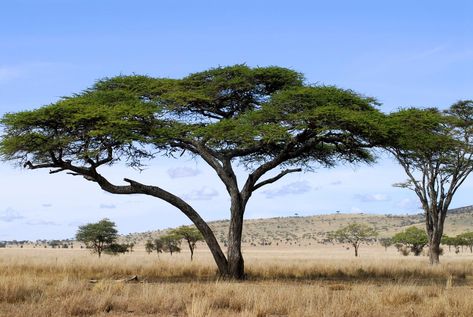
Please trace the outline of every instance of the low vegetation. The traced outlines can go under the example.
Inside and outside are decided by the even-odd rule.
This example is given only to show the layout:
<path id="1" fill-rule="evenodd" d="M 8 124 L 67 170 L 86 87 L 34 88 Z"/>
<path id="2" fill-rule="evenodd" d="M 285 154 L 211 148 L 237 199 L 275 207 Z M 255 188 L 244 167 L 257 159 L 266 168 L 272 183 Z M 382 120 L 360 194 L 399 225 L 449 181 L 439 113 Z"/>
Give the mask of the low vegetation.
<path id="1" fill-rule="evenodd" d="M 432 268 L 425 265 L 425 259 L 401 257 L 392 247 L 386 253 L 382 247 L 366 246 L 363 258 L 354 258 L 352 252 L 335 246 L 320 246 L 311 250 L 306 248 L 270 250 L 250 249 L 246 251 L 248 280 L 244 283 L 216 280 L 216 268 L 208 251 L 196 250 L 198 255 L 191 263 L 188 258 L 188 251 L 173 255 L 165 254 L 159 258 L 149 256 L 141 249 L 118 258 L 104 255 L 100 260 L 85 250 L 41 249 L 0 249 L 0 311 L 6 316 L 212 316 L 369 316 L 469 316 L 473 309 L 472 296 L 473 257 L 469 252 L 458 256 L 453 252 L 445 255 L 441 265 Z M 138 280 L 129 280 L 129 276 L 136 276 Z"/>

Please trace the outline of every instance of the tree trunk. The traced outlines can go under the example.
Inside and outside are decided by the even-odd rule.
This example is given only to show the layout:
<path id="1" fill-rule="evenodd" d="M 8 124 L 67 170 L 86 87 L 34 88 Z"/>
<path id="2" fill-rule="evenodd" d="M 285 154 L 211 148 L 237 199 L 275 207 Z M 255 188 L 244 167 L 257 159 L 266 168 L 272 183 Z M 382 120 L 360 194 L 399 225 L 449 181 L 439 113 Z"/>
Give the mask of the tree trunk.
<path id="1" fill-rule="evenodd" d="M 192 246 L 191 242 L 188 240 L 187 240 L 191 255 L 191 261 L 193 261 L 193 257 L 194 249 L 195 246 Z"/>
<path id="2" fill-rule="evenodd" d="M 441 209 L 434 204 L 432 207 L 424 206 L 424 208 L 426 219 L 426 229 L 428 238 L 429 252 L 429 259 L 430 265 L 437 265 L 441 262 L 439 261 L 441 240 L 443 233 L 444 223 L 446 216 L 448 204 Z"/>
<path id="3" fill-rule="evenodd" d="M 355 257 L 358 257 L 358 245 L 354 244 L 353 246 L 354 246 L 355 253 Z"/>
<path id="4" fill-rule="evenodd" d="M 228 263 L 228 278 L 234 279 L 241 280 L 245 278 L 244 269 L 244 262 L 241 250 L 242 231 L 243 225 L 243 220 L 244 208 L 239 197 L 232 197 L 231 215 L 228 238 L 228 249 L 227 253 Z"/>
<path id="5" fill-rule="evenodd" d="M 429 244 L 429 260 L 431 265 L 437 265 L 441 262 L 439 262 L 440 248 L 440 243 L 434 239 Z"/>

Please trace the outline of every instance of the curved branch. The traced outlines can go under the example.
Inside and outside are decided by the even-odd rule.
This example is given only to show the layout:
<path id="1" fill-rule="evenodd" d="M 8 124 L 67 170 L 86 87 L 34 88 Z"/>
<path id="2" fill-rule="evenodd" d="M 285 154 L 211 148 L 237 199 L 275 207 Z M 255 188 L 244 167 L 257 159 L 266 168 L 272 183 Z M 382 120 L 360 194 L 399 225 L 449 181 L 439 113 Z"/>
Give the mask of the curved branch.
<path id="1" fill-rule="evenodd" d="M 302 170 L 301 168 L 298 168 L 294 169 L 287 169 L 283 171 L 276 176 L 268 179 L 259 183 L 254 185 L 253 187 L 253 191 L 254 191 L 264 186 L 275 182 L 280 179 L 286 175 L 290 173 L 301 172 Z"/>

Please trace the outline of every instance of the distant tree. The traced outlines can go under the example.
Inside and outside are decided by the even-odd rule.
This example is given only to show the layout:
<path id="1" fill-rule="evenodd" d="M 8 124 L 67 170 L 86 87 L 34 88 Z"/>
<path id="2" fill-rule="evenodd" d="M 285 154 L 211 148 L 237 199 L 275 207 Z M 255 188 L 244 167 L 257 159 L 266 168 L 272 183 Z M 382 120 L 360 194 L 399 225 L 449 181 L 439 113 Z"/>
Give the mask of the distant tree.
<path id="1" fill-rule="evenodd" d="M 444 224 L 449 207 L 456 192 L 473 170 L 473 100 L 455 102 L 448 110 L 441 111 L 435 108 L 421 109 L 404 109 L 390 115 L 387 124 L 388 130 L 386 134 L 390 140 L 390 144 L 386 148 L 394 157 L 403 168 L 408 178 L 406 182 L 400 183 L 395 186 L 409 189 L 415 192 L 425 213 L 425 225 L 428 238 L 430 264 L 434 265 L 439 263 L 441 237 L 443 236 Z"/>
<path id="2" fill-rule="evenodd" d="M 191 255 L 191 262 L 193 259 L 194 251 L 196 247 L 196 243 L 200 241 L 204 241 L 204 237 L 203 236 L 197 228 L 190 226 L 182 226 L 180 227 L 175 229 L 171 231 L 171 233 L 183 239 L 187 242 Z"/>
<path id="3" fill-rule="evenodd" d="M 118 237 L 118 233 L 115 227 L 115 223 L 106 218 L 96 223 L 90 223 L 79 227 L 78 231 L 76 235 L 76 240 L 82 242 L 95 253 L 97 253 L 100 259 L 102 252 L 116 241 Z"/>
<path id="4" fill-rule="evenodd" d="M 159 240 L 162 244 L 162 250 L 165 252 L 169 252 L 171 255 L 175 252 L 179 253 L 181 250 L 180 246 L 181 242 L 181 237 L 174 234 L 169 234 L 162 236 Z M 156 239 L 155 242 L 156 244 Z"/>
<path id="5" fill-rule="evenodd" d="M 104 251 L 105 253 L 114 255 L 123 254 L 129 252 L 129 248 L 127 244 L 111 243 L 111 244 L 105 247 Z"/>
<path id="6" fill-rule="evenodd" d="M 128 251 L 131 253 L 134 252 L 135 242 L 131 242 L 127 244 Z"/>
<path id="7" fill-rule="evenodd" d="M 428 239 L 427 235 L 424 230 L 420 229 L 416 227 L 412 226 L 394 235 L 392 239 L 394 243 L 401 244 L 409 248 L 413 252 L 415 256 L 419 256 L 424 248 L 428 243 Z"/>
<path id="8" fill-rule="evenodd" d="M 164 251 L 165 247 L 165 242 L 162 237 L 152 240 L 148 240 L 145 245 L 145 249 L 148 253 L 149 254 L 154 251 L 156 251 L 158 255 Z M 170 247 L 173 253 L 175 248 Z M 173 244 L 171 243 L 173 242 L 169 242 L 169 245 Z M 175 237 L 175 239 L 178 239 L 178 237 Z M 168 240 L 169 239 L 167 237 L 166 240 Z M 170 238 L 169 238 L 170 241 L 172 239 Z"/>
<path id="9" fill-rule="evenodd" d="M 154 244 L 152 240 L 147 240 L 145 244 L 145 251 L 149 254 L 153 252 L 154 250 Z"/>
<path id="10" fill-rule="evenodd" d="M 469 251 L 473 253 L 473 232 L 469 231 L 467 232 L 462 233 L 458 235 L 457 235 L 456 239 L 458 240 L 458 245 L 466 246 L 471 250 Z"/>
<path id="11" fill-rule="evenodd" d="M 337 241 L 341 243 L 347 243 L 351 244 L 354 248 L 356 258 L 358 255 L 358 250 L 361 243 L 369 241 L 376 237 L 378 235 L 377 231 L 373 228 L 366 224 L 358 223 L 353 223 L 344 227 L 333 232 L 329 233 L 329 239 Z"/>
<path id="12" fill-rule="evenodd" d="M 389 237 L 384 237 L 386 238 L 379 238 L 378 240 L 381 246 L 385 247 L 385 251 L 387 251 L 387 248 L 393 244 L 393 239 Z"/>
<path id="13" fill-rule="evenodd" d="M 456 242 L 454 237 L 446 236 L 448 235 L 443 235 L 441 239 L 441 244 L 446 245 L 449 247 L 449 251 L 451 251 L 451 246 L 456 246 Z"/>

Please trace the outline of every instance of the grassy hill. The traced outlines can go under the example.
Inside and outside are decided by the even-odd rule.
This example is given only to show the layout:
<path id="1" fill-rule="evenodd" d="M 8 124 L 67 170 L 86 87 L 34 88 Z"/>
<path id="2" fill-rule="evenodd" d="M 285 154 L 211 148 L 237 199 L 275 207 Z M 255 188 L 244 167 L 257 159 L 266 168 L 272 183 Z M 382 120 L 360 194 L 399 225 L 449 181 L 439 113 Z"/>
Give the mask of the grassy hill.
<path id="1" fill-rule="evenodd" d="M 323 243 L 326 238 L 326 233 L 337 229 L 353 222 L 360 222 L 372 225 L 379 231 L 380 236 L 391 236 L 407 227 L 414 225 L 423 228 L 424 224 L 424 214 L 408 215 L 393 215 L 389 214 L 381 215 L 358 213 L 360 214 L 332 214 L 298 217 L 300 216 L 259 219 L 246 219 L 243 231 L 243 246 L 252 246 L 274 245 L 281 246 L 305 246 L 317 243 Z M 454 235 L 473 229 L 473 205 L 450 210 L 445 225 L 445 235 Z M 134 241 L 140 244 L 149 239 L 164 234 L 169 230 L 159 230 L 125 235 L 123 239 L 129 241 Z M 228 227 L 228 220 L 209 222 L 209 224 L 219 241 L 224 245 L 226 240 Z"/>

